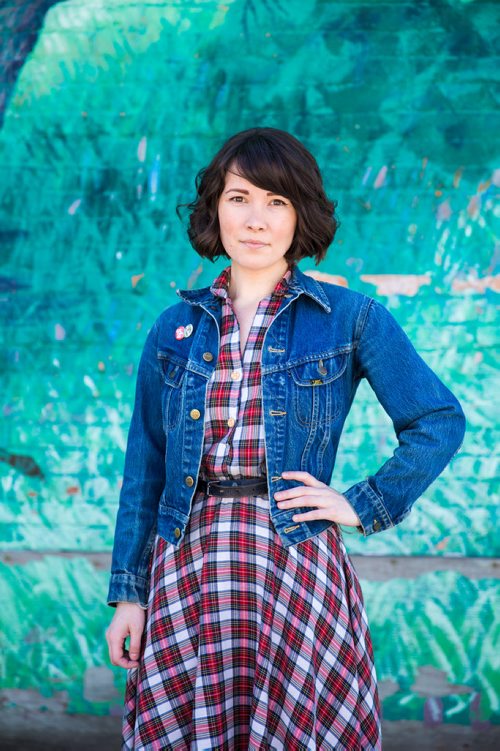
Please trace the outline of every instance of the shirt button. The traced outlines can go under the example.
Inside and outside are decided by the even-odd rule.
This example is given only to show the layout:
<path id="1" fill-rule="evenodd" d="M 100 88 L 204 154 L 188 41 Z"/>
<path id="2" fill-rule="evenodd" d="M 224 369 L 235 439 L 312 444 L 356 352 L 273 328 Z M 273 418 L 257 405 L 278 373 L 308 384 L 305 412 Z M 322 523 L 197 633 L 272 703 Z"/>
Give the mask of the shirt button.
<path id="1" fill-rule="evenodd" d="M 185 479 L 185 483 L 188 487 L 192 487 L 194 483 L 194 480 L 192 476 L 187 476 Z"/>
<path id="2" fill-rule="evenodd" d="M 204 352 L 202 356 L 204 361 L 209 362 L 211 362 L 213 359 L 213 354 L 209 352 Z"/>
<path id="3" fill-rule="evenodd" d="M 233 418 L 229 418 L 227 421 L 227 425 L 231 428 L 235 425 L 236 420 Z"/>
<path id="4" fill-rule="evenodd" d="M 241 372 L 236 370 L 231 372 L 231 379 L 234 381 L 239 381 L 241 378 Z"/>
<path id="5" fill-rule="evenodd" d="M 180 537 L 181 533 L 181 532 L 180 528 L 175 528 L 174 533 L 175 537 L 178 538 Z"/>
<path id="6" fill-rule="evenodd" d="M 201 412 L 197 409 L 192 409 L 190 412 L 190 416 L 193 420 L 197 420 L 200 418 L 201 414 Z"/>

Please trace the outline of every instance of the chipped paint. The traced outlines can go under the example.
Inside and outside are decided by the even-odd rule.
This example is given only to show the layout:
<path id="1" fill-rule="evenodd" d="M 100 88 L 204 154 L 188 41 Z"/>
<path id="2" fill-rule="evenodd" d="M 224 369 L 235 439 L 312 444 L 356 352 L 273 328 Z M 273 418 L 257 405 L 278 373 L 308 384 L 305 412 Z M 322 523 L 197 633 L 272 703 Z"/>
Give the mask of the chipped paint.
<path id="1" fill-rule="evenodd" d="M 308 270 L 306 274 L 319 281 L 323 281 L 328 283 L 335 284 L 339 286 L 348 287 L 348 281 L 346 277 L 342 276 L 314 270 Z"/>
<path id="2" fill-rule="evenodd" d="M 408 275 L 398 274 L 364 274 L 359 277 L 362 281 L 376 286 L 377 295 L 398 295 L 415 296 L 423 285 L 427 285 L 431 284 L 431 277 L 426 274 L 422 275 L 406 274 Z"/>

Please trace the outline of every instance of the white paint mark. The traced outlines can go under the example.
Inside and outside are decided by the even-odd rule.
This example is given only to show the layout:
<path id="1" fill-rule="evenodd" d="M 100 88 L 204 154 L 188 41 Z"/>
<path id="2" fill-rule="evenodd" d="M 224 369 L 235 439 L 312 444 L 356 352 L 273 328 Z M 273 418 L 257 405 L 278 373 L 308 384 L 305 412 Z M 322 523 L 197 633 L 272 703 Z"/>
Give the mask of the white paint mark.
<path id="1" fill-rule="evenodd" d="M 144 136 L 139 140 L 137 155 L 140 162 L 144 162 L 146 157 L 147 149 L 147 138 L 148 137 Z"/>
<path id="2" fill-rule="evenodd" d="M 84 383 L 92 392 L 94 396 L 98 396 L 98 391 L 94 382 L 90 376 L 86 375 L 85 375 L 83 379 Z"/>
<path id="3" fill-rule="evenodd" d="M 73 215 L 75 214 L 79 207 L 81 203 L 81 199 L 76 199 L 70 206 L 68 209 L 68 214 Z"/>
<path id="4" fill-rule="evenodd" d="M 377 189 L 383 186 L 384 184 L 387 172 L 387 167 L 385 164 L 380 170 L 378 173 L 374 183 L 374 188 Z"/>

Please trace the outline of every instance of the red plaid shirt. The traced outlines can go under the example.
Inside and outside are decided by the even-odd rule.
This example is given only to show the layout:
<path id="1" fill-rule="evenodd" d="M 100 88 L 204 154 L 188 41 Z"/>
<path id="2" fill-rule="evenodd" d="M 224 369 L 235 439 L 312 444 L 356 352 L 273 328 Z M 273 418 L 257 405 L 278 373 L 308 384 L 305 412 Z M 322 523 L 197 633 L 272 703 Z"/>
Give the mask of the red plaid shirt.
<path id="1" fill-rule="evenodd" d="M 204 452 L 200 476 L 210 479 L 236 479 L 266 475 L 264 436 L 261 396 L 261 355 L 265 332 L 280 306 L 291 276 L 289 268 L 276 286 L 272 294 L 260 301 L 250 330 L 242 359 L 240 348 L 240 330 L 229 293 L 231 267 L 227 266 L 211 285 L 211 292 L 221 298 L 222 310 L 220 353 L 216 366 L 208 385 L 206 406 Z"/>

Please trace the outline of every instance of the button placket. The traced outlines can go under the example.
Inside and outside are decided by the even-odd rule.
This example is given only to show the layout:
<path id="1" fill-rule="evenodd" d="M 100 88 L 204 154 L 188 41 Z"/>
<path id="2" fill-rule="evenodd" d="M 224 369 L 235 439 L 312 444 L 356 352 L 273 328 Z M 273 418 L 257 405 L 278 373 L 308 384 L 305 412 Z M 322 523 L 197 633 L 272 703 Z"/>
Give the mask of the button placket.
<path id="1" fill-rule="evenodd" d="M 229 361 L 227 364 L 230 369 L 230 386 L 228 410 L 226 422 L 228 429 L 228 434 L 231 434 L 236 423 L 240 405 L 242 384 L 244 379 L 244 366 L 243 359 L 241 355 L 241 335 L 237 318 L 233 308 L 229 301 L 227 301 L 233 321 L 233 328 L 232 335 L 228 343 L 228 349 Z M 232 436 L 228 436 L 226 442 L 224 463 L 228 471 L 232 458 Z"/>

